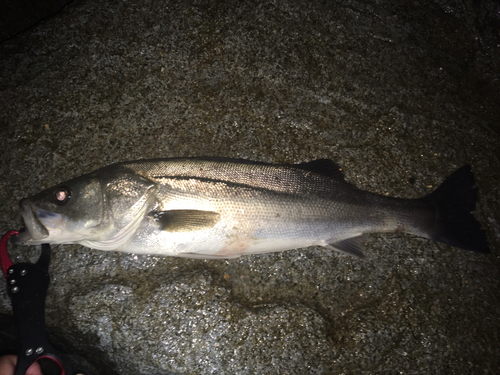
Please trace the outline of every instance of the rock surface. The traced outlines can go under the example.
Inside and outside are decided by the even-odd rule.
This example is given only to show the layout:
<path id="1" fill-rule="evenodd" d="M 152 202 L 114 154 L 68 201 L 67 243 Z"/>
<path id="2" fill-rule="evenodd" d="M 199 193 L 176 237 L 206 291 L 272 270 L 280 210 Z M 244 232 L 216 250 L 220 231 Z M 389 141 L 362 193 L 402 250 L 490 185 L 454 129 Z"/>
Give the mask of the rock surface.
<path id="1" fill-rule="evenodd" d="M 72 0 L 42 0 L 38 1 L 26 0 L 2 0 L 0 18 L 0 42 L 13 37 L 55 14 L 61 11 Z"/>
<path id="2" fill-rule="evenodd" d="M 496 374 L 500 366 L 499 313 L 500 170 L 499 7 L 496 2 L 446 1 L 365 3 L 361 1 L 313 2 L 286 0 L 237 2 L 197 1 L 81 1 L 29 31 L 0 44 L 0 161 L 1 232 L 22 226 L 16 201 L 47 187 L 114 162 L 142 158 L 209 155 L 292 163 L 330 157 L 343 167 L 347 180 L 366 190 L 408 198 L 426 195 L 462 164 L 472 164 L 480 194 L 476 215 L 487 231 L 493 254 L 484 256 L 452 248 L 412 236 L 372 234 L 366 244 L 367 260 L 357 260 L 317 247 L 217 262 L 96 251 L 74 245 L 54 246 L 50 272 L 52 280 L 47 300 L 47 328 L 53 342 L 88 361 L 85 374 L 369 374 L 373 373 Z M 15 262 L 37 259 L 38 248 L 11 247 L 10 253 Z M 0 313 L 10 314 L 10 301 L 0 285 Z M 4 342 L 12 342 L 12 335 L 3 331 Z"/>

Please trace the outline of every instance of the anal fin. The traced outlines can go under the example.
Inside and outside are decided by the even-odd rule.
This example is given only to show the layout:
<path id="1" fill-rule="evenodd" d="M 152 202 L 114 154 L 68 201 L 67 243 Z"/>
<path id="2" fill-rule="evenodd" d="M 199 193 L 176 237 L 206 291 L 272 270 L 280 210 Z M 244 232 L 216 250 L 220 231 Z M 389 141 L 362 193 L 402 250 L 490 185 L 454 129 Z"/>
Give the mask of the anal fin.
<path id="1" fill-rule="evenodd" d="M 345 254 L 353 256 L 359 258 L 364 258 L 365 256 L 362 251 L 364 246 L 365 238 L 364 234 L 356 237 L 349 238 L 345 240 L 334 243 L 328 244 L 325 247 L 338 251 Z"/>

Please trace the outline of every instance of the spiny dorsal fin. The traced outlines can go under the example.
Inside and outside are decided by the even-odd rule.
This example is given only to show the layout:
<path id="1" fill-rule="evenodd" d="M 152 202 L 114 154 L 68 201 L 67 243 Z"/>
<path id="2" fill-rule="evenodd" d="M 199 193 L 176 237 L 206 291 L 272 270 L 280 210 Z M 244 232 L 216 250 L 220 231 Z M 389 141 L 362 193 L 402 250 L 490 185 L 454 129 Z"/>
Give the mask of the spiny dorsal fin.
<path id="1" fill-rule="evenodd" d="M 173 210 L 157 212 L 153 214 L 154 218 L 160 223 L 160 229 L 169 232 L 182 232 L 197 231 L 211 228 L 211 227 L 215 226 L 220 219 L 220 214 L 216 212 L 197 210 L 184 210 Z"/>
<path id="2" fill-rule="evenodd" d="M 304 170 L 309 171 L 331 178 L 345 182 L 344 176 L 340 167 L 336 163 L 329 159 L 319 159 L 308 162 L 292 165 L 295 167 Z"/>

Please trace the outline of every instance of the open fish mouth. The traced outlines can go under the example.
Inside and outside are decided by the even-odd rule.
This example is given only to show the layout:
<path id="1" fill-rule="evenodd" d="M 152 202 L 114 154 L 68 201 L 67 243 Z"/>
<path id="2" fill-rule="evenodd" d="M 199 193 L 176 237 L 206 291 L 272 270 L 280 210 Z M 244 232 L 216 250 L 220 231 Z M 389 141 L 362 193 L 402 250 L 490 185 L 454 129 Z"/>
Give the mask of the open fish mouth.
<path id="1" fill-rule="evenodd" d="M 17 235 L 18 236 L 12 236 L 10 239 L 11 242 L 16 245 L 25 245 L 30 244 L 30 241 L 32 241 L 32 237 L 30 233 L 27 228 L 23 228 L 21 229 L 20 229 Z"/>
<path id="2" fill-rule="evenodd" d="M 43 225 L 33 211 L 32 207 L 28 199 L 22 199 L 19 204 L 21 209 L 21 213 L 25 224 L 26 225 L 26 229 L 21 230 L 18 235 L 11 237 L 14 244 L 22 245 L 31 244 L 39 244 L 43 243 L 43 240 L 49 236 L 49 233 L 45 226 Z"/>

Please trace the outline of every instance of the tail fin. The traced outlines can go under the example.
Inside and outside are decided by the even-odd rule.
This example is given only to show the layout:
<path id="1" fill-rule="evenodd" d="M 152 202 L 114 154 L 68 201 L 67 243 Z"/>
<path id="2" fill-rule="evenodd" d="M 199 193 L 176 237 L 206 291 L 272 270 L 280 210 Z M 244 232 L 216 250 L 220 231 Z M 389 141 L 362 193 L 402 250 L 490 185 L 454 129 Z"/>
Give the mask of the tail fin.
<path id="1" fill-rule="evenodd" d="M 460 168 L 445 180 L 435 191 L 425 198 L 434 207 L 436 214 L 436 225 L 435 232 L 429 238 L 455 247 L 480 253 L 490 253 L 490 251 L 485 233 L 478 222 L 471 213 L 475 208 L 477 197 L 477 189 L 470 165 L 467 165 Z"/>

